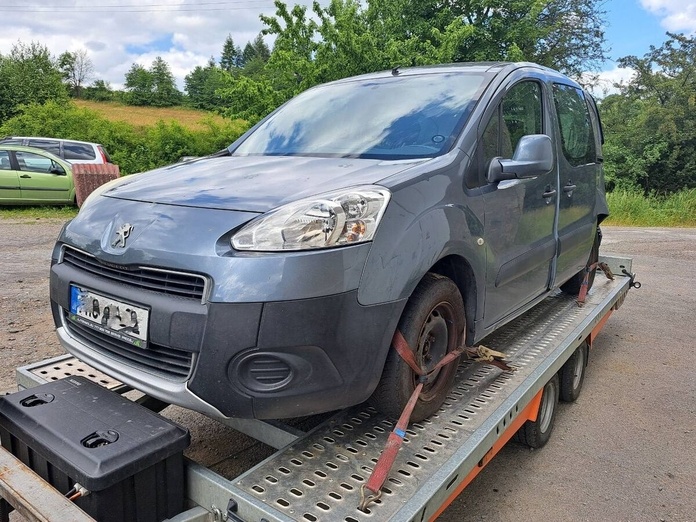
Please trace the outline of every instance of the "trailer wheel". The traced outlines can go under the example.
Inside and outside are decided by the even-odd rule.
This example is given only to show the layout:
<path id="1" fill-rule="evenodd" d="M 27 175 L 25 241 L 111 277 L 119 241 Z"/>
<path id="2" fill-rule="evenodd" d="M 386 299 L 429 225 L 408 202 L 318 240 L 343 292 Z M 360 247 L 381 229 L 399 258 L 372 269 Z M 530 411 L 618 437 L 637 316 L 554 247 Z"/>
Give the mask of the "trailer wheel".
<path id="1" fill-rule="evenodd" d="M 552 431 L 559 398 L 559 377 L 556 373 L 553 378 L 544 386 L 541 401 L 537 418 L 535 421 L 528 421 L 520 428 L 515 437 L 517 441 L 530 447 L 535 449 L 543 447 L 549 441 Z"/>
<path id="2" fill-rule="evenodd" d="M 580 395 L 584 381 L 586 368 L 588 359 L 588 346 L 586 340 L 575 351 L 561 369 L 560 374 L 560 400 L 567 402 L 574 402 Z"/>
<path id="3" fill-rule="evenodd" d="M 585 274 L 585 268 L 573 276 L 566 282 L 560 286 L 561 290 L 567 294 L 578 295 L 580 291 Z M 587 266 L 594 264 L 599 260 L 599 249 L 602 236 L 601 229 L 597 226 L 595 239 L 588 259 Z M 596 269 L 590 272 L 588 280 L 588 292 L 591 288 L 595 278 Z"/>
<path id="4" fill-rule="evenodd" d="M 433 273 L 427 273 L 411 295 L 399 322 L 398 328 L 415 354 L 420 367 L 427 369 L 432 367 L 449 352 L 457 348 L 465 327 L 465 315 L 463 301 L 458 288 L 449 278 Z M 369 401 L 380 411 L 393 418 L 398 418 L 406 405 L 418 382 L 418 377 L 392 347 L 389 351 L 381 379 Z M 411 421 L 416 422 L 429 417 L 439 409 L 450 391 L 457 371 L 457 362 L 455 361 L 439 370 L 424 387 L 411 416 Z"/>

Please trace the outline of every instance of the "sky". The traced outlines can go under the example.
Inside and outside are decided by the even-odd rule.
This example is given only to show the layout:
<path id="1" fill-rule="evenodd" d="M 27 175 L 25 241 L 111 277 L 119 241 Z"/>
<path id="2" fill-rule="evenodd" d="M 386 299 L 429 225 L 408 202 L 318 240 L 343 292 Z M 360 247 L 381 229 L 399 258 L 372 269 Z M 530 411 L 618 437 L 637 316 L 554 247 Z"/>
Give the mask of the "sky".
<path id="1" fill-rule="evenodd" d="M 182 90 L 184 77 L 198 65 L 205 65 L 212 55 L 217 61 L 228 33 L 240 47 L 255 38 L 263 26 L 259 18 L 260 13 L 272 15 L 275 10 L 270 0 L 0 0 L 0 17 L 3 29 L 0 33 L 0 54 L 7 54 L 18 40 L 25 43 L 35 41 L 45 45 L 56 56 L 65 51 L 85 49 L 94 65 L 94 79 L 106 80 L 115 88 L 122 88 L 126 73 L 135 62 L 150 67 L 155 57 L 160 56 L 168 63 Z M 604 64 L 600 79 L 606 91 L 614 82 L 630 77 L 630 71 L 618 69 L 614 60 L 625 55 L 643 56 L 651 45 L 660 46 L 666 39 L 666 31 L 693 35 L 696 31 L 696 0 L 608 0 L 602 5 L 607 12 L 605 33 L 611 59 Z M 308 0 L 299 2 L 309 4 Z"/>

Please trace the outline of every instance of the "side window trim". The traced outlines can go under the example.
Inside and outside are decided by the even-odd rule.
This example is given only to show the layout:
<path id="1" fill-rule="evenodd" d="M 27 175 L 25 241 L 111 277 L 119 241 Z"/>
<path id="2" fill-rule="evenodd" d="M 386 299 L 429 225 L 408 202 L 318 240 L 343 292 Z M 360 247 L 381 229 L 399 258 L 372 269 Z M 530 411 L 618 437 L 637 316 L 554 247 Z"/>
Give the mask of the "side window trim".
<path id="1" fill-rule="evenodd" d="M 590 110 L 591 116 L 595 116 L 597 123 L 597 127 L 599 131 L 600 142 L 601 146 L 605 144 L 605 140 L 603 126 L 600 113 L 595 99 L 592 95 L 586 92 L 585 95 L 589 105 L 590 105 Z"/>
<path id="2" fill-rule="evenodd" d="M 503 105 L 510 92 L 514 89 L 526 83 L 530 83 L 534 84 L 538 90 L 538 100 L 540 104 L 539 111 L 539 116 L 541 128 L 539 133 L 544 134 L 546 129 L 545 114 L 546 103 L 545 98 L 544 83 L 535 78 L 524 78 L 510 86 L 506 91 L 500 101 L 501 113 L 501 125 L 504 121 L 504 114 Z M 517 143 L 512 147 L 512 155 L 514 153 Z"/>
<path id="3" fill-rule="evenodd" d="M 569 165 L 574 168 L 598 162 L 598 150 L 592 116 L 586 93 L 581 89 L 574 85 L 557 81 L 552 84 L 552 92 L 553 104 L 559 133 L 562 156 Z M 576 135 L 579 129 L 575 125 L 577 121 L 567 121 L 568 127 L 565 126 L 564 117 L 560 109 L 560 101 L 565 96 L 576 97 L 570 102 L 579 102 L 583 108 L 585 124 L 580 130 L 585 136 L 583 140 L 586 144 L 584 155 L 573 156 L 573 148 L 578 146 Z M 569 112 L 571 119 L 573 111 Z M 573 95 L 566 94 L 573 91 Z"/>
<path id="4" fill-rule="evenodd" d="M 500 156 L 503 146 L 503 133 L 501 132 L 504 119 L 503 112 L 503 104 L 505 99 L 512 90 L 524 83 L 530 82 L 535 84 L 538 89 L 540 108 L 540 120 L 542 134 L 548 134 L 548 123 L 547 119 L 548 109 L 548 102 L 547 85 L 542 79 L 534 77 L 524 77 L 512 83 L 499 95 L 492 102 L 495 106 L 494 112 L 490 114 L 488 118 L 483 118 L 479 124 L 477 132 L 477 144 L 474 164 L 476 165 L 477 175 L 469 178 L 476 181 L 476 186 L 469 186 L 467 183 L 467 188 L 475 188 L 485 186 L 489 183 L 486 178 L 487 163 L 486 148 L 484 144 L 486 131 L 495 117 L 498 121 L 498 126 L 496 144 L 497 152 L 495 157 Z M 511 152 L 511 156 L 514 155 L 514 146 Z"/>

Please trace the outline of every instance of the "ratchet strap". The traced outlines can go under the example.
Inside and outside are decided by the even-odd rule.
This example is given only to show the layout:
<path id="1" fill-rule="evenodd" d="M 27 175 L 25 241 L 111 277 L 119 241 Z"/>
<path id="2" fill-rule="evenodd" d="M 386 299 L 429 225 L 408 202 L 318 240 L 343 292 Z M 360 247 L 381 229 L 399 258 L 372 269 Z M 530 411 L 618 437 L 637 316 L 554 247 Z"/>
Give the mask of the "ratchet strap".
<path id="1" fill-rule="evenodd" d="M 598 268 L 602 270 L 607 278 L 614 281 L 614 276 L 611 270 L 607 264 L 603 262 L 596 262 L 585 267 L 584 274 L 577 300 L 578 306 L 583 306 L 588 292 L 589 284 L 589 277 L 592 272 Z"/>
<path id="2" fill-rule="evenodd" d="M 417 362 L 414 353 L 401 332 L 397 328 L 392 341 L 392 345 L 402 359 L 419 377 L 418 382 L 387 441 L 384 449 L 367 482 L 360 487 L 361 499 L 358 508 L 364 512 L 371 503 L 379 499 L 382 493 L 381 489 L 395 461 L 406 434 L 406 429 L 413 411 L 424 386 L 432 375 L 445 366 L 455 361 L 463 354 L 478 362 L 485 362 L 511 372 L 516 369 L 503 362 L 504 354 L 490 349 L 484 346 L 473 348 L 461 346 L 447 354 L 428 372 L 421 368 Z"/>

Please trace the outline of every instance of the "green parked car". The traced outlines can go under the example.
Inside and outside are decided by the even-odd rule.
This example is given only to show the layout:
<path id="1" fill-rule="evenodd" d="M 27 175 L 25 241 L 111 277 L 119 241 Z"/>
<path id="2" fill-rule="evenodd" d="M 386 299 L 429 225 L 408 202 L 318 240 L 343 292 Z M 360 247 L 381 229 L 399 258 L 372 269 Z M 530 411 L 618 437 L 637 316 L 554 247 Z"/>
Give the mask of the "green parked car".
<path id="1" fill-rule="evenodd" d="M 75 189 L 71 167 L 69 163 L 46 151 L 30 147 L 14 145 L 0 144 L 0 205 L 51 204 L 75 204 Z"/>

